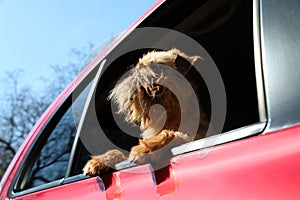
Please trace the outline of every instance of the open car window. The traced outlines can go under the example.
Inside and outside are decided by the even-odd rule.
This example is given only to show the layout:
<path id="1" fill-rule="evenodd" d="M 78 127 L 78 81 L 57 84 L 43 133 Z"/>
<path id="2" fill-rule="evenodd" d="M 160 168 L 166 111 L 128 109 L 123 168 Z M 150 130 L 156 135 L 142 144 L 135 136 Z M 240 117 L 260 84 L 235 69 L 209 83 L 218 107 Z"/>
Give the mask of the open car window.
<path id="1" fill-rule="evenodd" d="M 251 1 L 239 1 L 231 0 L 225 1 L 211 0 L 209 1 L 196 1 L 187 5 L 184 1 L 166 2 L 157 9 L 134 30 L 127 35 L 106 58 L 106 62 L 99 73 L 93 96 L 87 103 L 87 112 L 82 120 L 82 126 L 78 134 L 82 140 L 80 144 L 86 148 L 93 155 L 101 154 L 112 149 L 117 149 L 129 153 L 131 147 L 137 143 L 141 133 L 138 127 L 124 122 L 124 116 L 115 114 L 117 110 L 116 105 L 107 100 L 110 92 L 118 82 L 143 55 L 152 50 L 169 50 L 175 47 L 188 54 L 201 56 L 202 60 L 194 65 L 191 73 L 197 81 L 197 89 L 193 91 L 201 103 L 203 111 L 211 122 L 212 126 L 216 131 L 204 139 L 177 147 L 172 150 L 173 156 L 183 153 L 246 137 L 261 132 L 265 126 L 265 115 L 261 76 L 261 71 L 259 53 L 255 53 L 254 46 L 257 47 L 257 27 L 256 5 Z M 225 102 L 221 102 L 223 97 L 219 98 L 218 94 L 222 93 L 224 88 L 225 94 Z M 177 13 L 177 15 L 170 19 L 171 13 Z M 215 86 L 219 84 L 221 89 Z"/>

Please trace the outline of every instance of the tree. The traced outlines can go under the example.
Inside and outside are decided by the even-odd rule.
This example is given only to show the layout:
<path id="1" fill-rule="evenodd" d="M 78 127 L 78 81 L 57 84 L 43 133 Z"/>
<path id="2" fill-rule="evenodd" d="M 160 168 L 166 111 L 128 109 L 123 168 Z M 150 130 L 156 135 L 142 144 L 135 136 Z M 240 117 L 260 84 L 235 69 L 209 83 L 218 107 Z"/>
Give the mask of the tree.
<path id="1" fill-rule="evenodd" d="M 44 90 L 37 92 L 33 91 L 31 87 L 21 85 L 20 78 L 24 72 L 23 70 L 18 70 L 16 69 L 7 73 L 6 81 L 6 87 L 11 89 L 5 91 L 4 98 L 0 99 L 1 108 L 0 109 L 1 114 L 0 117 L 0 178 L 2 177 L 11 160 L 31 129 L 45 110 L 50 104 L 59 94 L 73 79 L 80 71 L 82 68 L 81 63 L 87 64 L 83 60 L 87 57 L 87 53 L 94 47 L 90 44 L 88 47 L 80 50 L 72 49 L 71 54 L 70 61 L 66 66 L 58 65 L 53 65 L 49 67 L 53 70 L 53 75 L 46 78 L 44 77 L 41 78 L 45 84 Z M 88 60 L 92 59 L 89 56 Z"/>
<path id="2" fill-rule="evenodd" d="M 30 129 L 34 124 L 43 111 L 46 107 L 46 104 L 42 103 L 40 98 L 36 98 L 31 89 L 25 86 L 21 87 L 18 80 L 24 71 L 19 70 L 15 70 L 7 73 L 7 78 L 6 83 L 9 89 L 10 90 L 5 90 L 4 100 L 3 98 L 1 104 L 3 107 L 1 108 L 0 127 L 1 132 L 0 143 L 0 153 L 1 151 L 0 160 L 1 165 L 0 170 L 0 176 L 2 176 L 4 172 L 10 161 L 25 138 Z"/>

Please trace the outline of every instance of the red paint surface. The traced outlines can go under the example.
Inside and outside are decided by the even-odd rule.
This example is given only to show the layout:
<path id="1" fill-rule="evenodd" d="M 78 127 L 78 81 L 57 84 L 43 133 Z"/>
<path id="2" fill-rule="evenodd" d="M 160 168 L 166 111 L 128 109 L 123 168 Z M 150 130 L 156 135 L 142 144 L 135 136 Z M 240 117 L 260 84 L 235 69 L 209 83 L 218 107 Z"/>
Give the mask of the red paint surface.
<path id="1" fill-rule="evenodd" d="M 197 199 L 201 198 L 206 199 L 295 199 L 300 198 L 300 192 L 299 188 L 300 182 L 300 125 L 294 127 L 265 135 L 261 135 L 246 139 L 229 143 L 215 147 L 211 153 L 203 159 L 200 155 L 199 151 L 179 156 L 174 158 L 171 164 L 169 173 L 171 177 L 164 183 L 157 186 L 161 192 L 166 194 L 166 199 L 181 199 L 180 196 L 189 199 Z M 168 194 L 167 185 L 176 186 L 176 189 Z"/>
<path id="2" fill-rule="evenodd" d="M 296 126 L 291 128 L 263 135 L 255 136 L 221 145 L 215 147 L 205 158 L 201 158 L 200 151 L 189 153 L 172 158 L 170 165 L 151 174 L 146 166 L 141 166 L 145 171 L 143 175 L 121 171 L 114 173 L 112 179 L 114 183 L 107 188 L 107 199 L 168 199 L 173 200 L 180 199 L 300 199 L 300 192 L 299 188 L 300 182 L 300 126 Z M 131 172 L 138 172 L 140 168 L 131 168 Z M 122 191 L 122 195 L 117 195 L 114 191 Z M 151 181 L 150 174 L 156 180 L 156 182 Z M 117 183 L 121 183 L 116 187 Z"/>
<path id="3" fill-rule="evenodd" d="M 151 166 L 148 164 L 144 165 L 119 171 L 112 174 L 112 177 L 109 177 L 111 182 L 110 186 L 105 185 L 107 187 L 106 191 L 106 195 L 107 199 L 114 199 L 131 200 L 135 198 L 146 200 L 154 199 L 157 197 L 155 181 L 152 179 L 154 178 Z M 138 192 L 141 196 L 137 196 Z"/>
<path id="4" fill-rule="evenodd" d="M 94 178 L 89 178 L 89 179 L 64 185 L 57 187 L 50 188 L 45 190 L 26 195 L 16 198 L 13 199 L 18 200 L 29 199 L 48 200 L 60 200 L 58 199 L 64 200 L 71 199 L 75 200 L 90 199 L 96 199 L 100 200 L 105 199 L 105 192 L 101 190 L 100 184 L 101 184 L 102 180 L 98 177 Z"/>

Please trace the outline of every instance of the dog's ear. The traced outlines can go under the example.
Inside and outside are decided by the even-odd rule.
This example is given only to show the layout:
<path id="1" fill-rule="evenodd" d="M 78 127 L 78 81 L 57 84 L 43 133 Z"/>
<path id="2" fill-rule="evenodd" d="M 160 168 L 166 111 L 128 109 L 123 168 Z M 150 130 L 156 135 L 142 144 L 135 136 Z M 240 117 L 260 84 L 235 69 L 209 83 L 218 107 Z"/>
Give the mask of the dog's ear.
<path id="1" fill-rule="evenodd" d="M 178 70 L 180 72 L 184 74 L 186 74 L 197 60 L 200 59 L 202 60 L 203 59 L 199 56 L 188 56 L 185 54 L 177 50 L 175 53 L 176 55 L 175 62 L 175 66 Z"/>

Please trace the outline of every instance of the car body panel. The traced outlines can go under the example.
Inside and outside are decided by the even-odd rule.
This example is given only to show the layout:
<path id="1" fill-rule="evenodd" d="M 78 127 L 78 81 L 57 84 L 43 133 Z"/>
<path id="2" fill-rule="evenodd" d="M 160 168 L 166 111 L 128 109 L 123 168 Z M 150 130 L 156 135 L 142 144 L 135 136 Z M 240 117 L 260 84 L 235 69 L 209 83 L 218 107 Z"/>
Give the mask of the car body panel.
<path id="1" fill-rule="evenodd" d="M 62 184 L 61 186 L 53 187 L 43 190 L 36 192 L 31 193 L 26 195 L 15 198 L 13 198 L 17 200 L 28 199 L 53 200 L 54 199 L 76 199 L 80 200 L 85 199 L 97 199 L 101 200 L 106 198 L 102 181 L 99 177 L 94 177 L 96 178 L 91 178 L 84 180 L 82 180 L 77 182 L 73 182 L 69 184 Z"/>
<path id="2" fill-rule="evenodd" d="M 146 181 L 140 181 L 139 175 L 133 174 L 129 176 L 121 176 L 123 171 L 116 172 L 113 176 L 117 176 L 124 196 L 121 198 L 119 194 L 110 191 L 116 189 L 108 188 L 109 195 L 107 199 L 133 199 L 139 198 L 148 199 L 183 199 L 295 199 L 300 197 L 300 191 L 298 187 L 300 183 L 300 143 L 293 141 L 300 141 L 300 125 L 295 127 L 282 130 L 264 135 L 260 135 L 230 143 L 225 144 L 214 147 L 207 155 L 205 151 L 201 150 L 177 156 L 171 159 L 170 165 L 156 172 L 155 177 L 156 182 L 151 182 L 149 176 L 151 173 L 144 177 Z M 116 177 L 113 181 L 116 182 Z"/>
<path id="3" fill-rule="evenodd" d="M 292 128 L 287 129 L 265 135 L 259 135 L 246 139 L 218 146 L 212 149 L 210 153 L 201 159 L 201 151 L 198 151 L 184 155 L 178 156 L 172 159 L 169 174 L 173 176 L 168 183 L 175 185 L 174 195 L 172 199 L 183 196 L 187 199 L 197 199 L 197 197 L 202 199 L 295 199 L 300 197 L 300 191 L 298 187 L 300 183 L 300 143 L 296 142 L 300 140 L 300 125 Z"/>
<path id="4" fill-rule="evenodd" d="M 158 196 L 156 191 L 156 187 L 154 173 L 150 164 L 138 166 L 122 170 L 115 172 L 111 175 L 106 176 L 103 178 L 106 186 L 110 185 L 106 189 L 106 199 L 119 199 L 130 200 L 135 198 L 152 199 L 156 199 Z"/>

